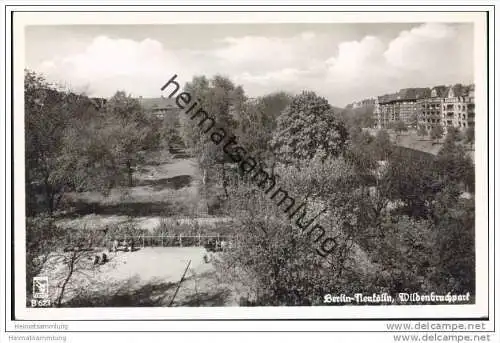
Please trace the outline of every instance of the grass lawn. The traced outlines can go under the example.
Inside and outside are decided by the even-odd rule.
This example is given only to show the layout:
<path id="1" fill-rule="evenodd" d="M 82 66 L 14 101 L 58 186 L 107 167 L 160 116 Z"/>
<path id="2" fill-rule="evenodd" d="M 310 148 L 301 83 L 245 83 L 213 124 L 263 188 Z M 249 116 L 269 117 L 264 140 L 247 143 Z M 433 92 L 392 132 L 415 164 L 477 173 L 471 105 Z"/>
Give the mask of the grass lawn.
<path id="1" fill-rule="evenodd" d="M 436 155 L 441 148 L 443 143 L 443 138 L 437 142 L 432 141 L 429 137 L 422 137 L 417 135 L 415 131 L 409 131 L 402 134 L 398 136 L 393 132 L 389 132 L 390 135 L 393 142 L 400 146 L 421 151 Z"/>
<path id="2" fill-rule="evenodd" d="M 121 224 L 133 220 L 136 226 L 150 230 L 157 226 L 162 218 L 174 221 L 190 221 L 195 220 L 201 223 L 213 224 L 225 218 L 210 218 L 207 214 L 206 202 L 200 194 L 201 180 L 195 159 L 183 157 L 171 159 L 157 159 L 134 173 L 134 186 L 113 189 L 108 196 L 98 192 L 91 192 L 71 193 L 66 196 L 66 201 L 73 207 L 71 211 L 60 217 L 57 223 L 65 227 L 88 227 L 103 228 L 107 225 Z"/>
<path id="3" fill-rule="evenodd" d="M 415 130 L 411 130 L 407 132 L 405 132 L 398 136 L 392 129 L 388 129 L 387 131 L 390 136 L 392 141 L 397 145 L 403 147 L 421 151 L 435 155 L 437 155 L 443 144 L 444 138 L 440 139 L 438 142 L 434 142 L 429 136 L 421 137 L 423 136 L 418 136 Z M 466 151 L 474 162 L 474 145 L 471 150 L 470 145 L 465 145 L 465 149 Z M 378 129 L 366 129 L 371 135 L 376 135 Z"/>

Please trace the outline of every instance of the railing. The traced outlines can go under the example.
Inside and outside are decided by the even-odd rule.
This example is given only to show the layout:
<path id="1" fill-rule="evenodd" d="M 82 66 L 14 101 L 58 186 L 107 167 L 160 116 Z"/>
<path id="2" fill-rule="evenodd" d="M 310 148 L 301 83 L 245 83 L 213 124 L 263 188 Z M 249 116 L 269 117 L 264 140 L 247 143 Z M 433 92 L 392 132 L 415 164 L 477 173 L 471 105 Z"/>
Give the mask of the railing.
<path id="1" fill-rule="evenodd" d="M 124 241 L 128 244 L 132 240 L 135 247 L 179 247 L 202 246 L 212 240 L 214 240 L 218 242 L 225 241 L 238 244 L 239 240 L 238 235 L 222 235 L 218 234 L 214 235 L 192 235 L 176 234 L 174 235 L 164 234 L 158 235 L 138 235 L 132 236 L 122 235 L 106 239 L 105 244 L 106 247 L 112 246 L 113 241 L 117 240 L 119 244 Z"/>

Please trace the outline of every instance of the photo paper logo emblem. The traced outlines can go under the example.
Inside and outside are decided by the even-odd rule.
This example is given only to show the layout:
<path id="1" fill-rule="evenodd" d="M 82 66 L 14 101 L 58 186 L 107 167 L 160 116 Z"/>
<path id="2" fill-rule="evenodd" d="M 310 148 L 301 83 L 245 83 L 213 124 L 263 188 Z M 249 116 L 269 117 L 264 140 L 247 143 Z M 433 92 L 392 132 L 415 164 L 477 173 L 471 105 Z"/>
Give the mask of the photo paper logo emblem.
<path id="1" fill-rule="evenodd" d="M 36 298 L 47 298 L 48 296 L 48 277 L 34 277 L 33 280 L 33 297 Z"/>

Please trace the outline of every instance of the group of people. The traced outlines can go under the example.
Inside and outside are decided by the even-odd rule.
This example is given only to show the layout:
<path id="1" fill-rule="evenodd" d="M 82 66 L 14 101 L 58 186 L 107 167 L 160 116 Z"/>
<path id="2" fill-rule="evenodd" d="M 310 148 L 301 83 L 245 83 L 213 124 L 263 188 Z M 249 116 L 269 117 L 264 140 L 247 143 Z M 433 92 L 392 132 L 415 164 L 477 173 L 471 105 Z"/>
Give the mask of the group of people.
<path id="1" fill-rule="evenodd" d="M 212 255 L 213 253 L 223 251 L 230 247 L 230 242 L 224 240 L 220 240 L 212 239 L 214 240 L 209 240 L 204 246 L 208 253 L 204 254 L 203 258 L 205 263 L 209 263 L 212 259 Z"/>
<path id="2" fill-rule="evenodd" d="M 100 264 L 104 264 L 108 262 L 108 258 L 106 254 L 106 253 L 103 252 L 101 256 L 97 255 L 94 256 L 94 265 Z"/>
<path id="3" fill-rule="evenodd" d="M 124 239 L 123 241 L 119 242 L 119 241 L 115 239 L 112 244 L 111 249 L 110 247 L 110 252 L 115 252 L 122 249 L 132 252 L 134 249 L 134 242 L 132 239 L 126 240 Z M 107 254 L 103 252 L 101 255 L 94 255 L 94 262 L 93 260 L 94 265 L 104 264 L 108 262 L 109 260 Z"/>

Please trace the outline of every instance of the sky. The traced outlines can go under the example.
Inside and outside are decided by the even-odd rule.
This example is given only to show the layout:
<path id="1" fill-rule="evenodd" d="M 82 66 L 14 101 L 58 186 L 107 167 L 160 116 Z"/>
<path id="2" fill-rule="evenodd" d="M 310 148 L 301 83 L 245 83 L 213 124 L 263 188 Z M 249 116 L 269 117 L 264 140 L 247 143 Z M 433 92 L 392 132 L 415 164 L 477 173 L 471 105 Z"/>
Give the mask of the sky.
<path id="1" fill-rule="evenodd" d="M 332 105 L 342 107 L 354 101 L 398 91 L 402 88 L 417 87 L 431 87 L 435 85 L 473 82 L 473 23 L 384 23 L 316 24 L 193 24 L 171 25 L 94 25 L 27 26 L 25 30 L 25 67 L 44 75 L 48 80 L 90 96 L 109 97 L 120 89 L 134 96 L 157 97 L 162 95 L 160 88 L 175 74 L 182 85 L 196 75 L 212 76 L 218 74 L 228 76 L 235 84 L 243 86 L 248 97 L 255 97 L 278 91 L 298 92 L 309 89 L 326 98 Z"/>

